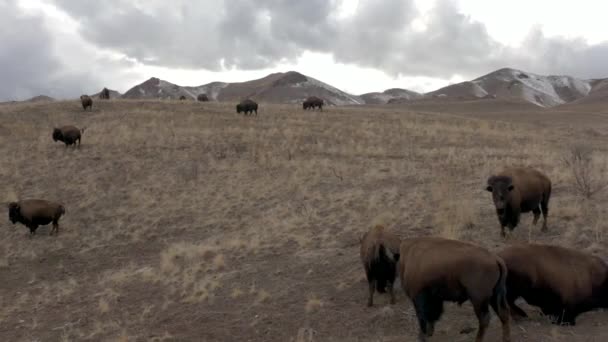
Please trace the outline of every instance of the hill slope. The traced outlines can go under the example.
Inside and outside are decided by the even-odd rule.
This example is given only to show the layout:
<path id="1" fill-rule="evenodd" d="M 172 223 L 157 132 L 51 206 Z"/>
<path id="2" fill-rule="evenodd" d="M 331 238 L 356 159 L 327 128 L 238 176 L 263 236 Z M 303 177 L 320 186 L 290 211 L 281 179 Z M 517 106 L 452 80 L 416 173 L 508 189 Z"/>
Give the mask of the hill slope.
<path id="1" fill-rule="evenodd" d="M 205 93 L 211 100 L 226 101 L 238 101 L 245 98 L 251 98 L 257 101 L 275 103 L 299 103 L 309 96 L 317 96 L 323 98 L 329 104 L 335 105 L 364 104 L 363 100 L 358 97 L 349 94 L 311 77 L 292 71 L 283 73 L 273 73 L 263 78 L 245 82 L 233 83 L 214 82 L 196 87 L 183 87 L 154 77 L 130 89 L 124 94 L 123 98 L 137 99 L 146 98 L 163 98 L 178 99 L 181 95 L 194 99 L 201 93 Z"/>
<path id="2" fill-rule="evenodd" d="M 509 68 L 503 68 L 473 80 L 451 85 L 426 94 L 428 96 L 444 96 L 449 98 L 470 99 L 488 97 L 494 97 L 504 99 L 520 99 L 542 107 L 551 107 L 574 101 L 588 95 L 592 87 L 589 81 L 567 76 L 544 76 Z"/>
<path id="3" fill-rule="evenodd" d="M 412 91 L 404 89 L 397 88 L 393 88 L 383 91 L 385 92 L 374 92 L 363 94 L 359 96 L 367 104 L 385 104 L 397 99 L 405 101 L 410 100 L 421 98 L 422 94 Z"/>

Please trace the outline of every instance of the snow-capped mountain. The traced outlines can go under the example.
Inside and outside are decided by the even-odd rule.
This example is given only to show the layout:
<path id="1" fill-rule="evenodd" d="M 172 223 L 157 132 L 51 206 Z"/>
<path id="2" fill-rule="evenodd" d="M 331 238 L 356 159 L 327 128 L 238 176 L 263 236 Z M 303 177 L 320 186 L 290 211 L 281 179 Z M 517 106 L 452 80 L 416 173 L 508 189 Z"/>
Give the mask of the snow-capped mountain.
<path id="1" fill-rule="evenodd" d="M 404 89 L 397 88 L 393 88 L 383 91 L 385 92 L 373 92 L 360 95 L 359 97 L 364 100 L 366 104 L 385 104 L 397 99 L 405 101 L 421 98 L 422 94 L 412 91 Z"/>

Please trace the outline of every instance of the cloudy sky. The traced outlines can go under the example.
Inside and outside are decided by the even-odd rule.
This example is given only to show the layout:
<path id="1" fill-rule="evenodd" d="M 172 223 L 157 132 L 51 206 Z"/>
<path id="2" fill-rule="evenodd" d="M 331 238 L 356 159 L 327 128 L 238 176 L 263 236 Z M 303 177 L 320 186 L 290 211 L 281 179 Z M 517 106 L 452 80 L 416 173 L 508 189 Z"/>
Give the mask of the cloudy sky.
<path id="1" fill-rule="evenodd" d="M 354 94 L 397 87 L 421 91 L 430 91 L 452 83 L 480 76 L 499 68 L 507 66 L 542 74 L 566 74 L 583 78 L 608 77 L 608 35 L 605 29 L 605 16 L 608 11 L 608 3 L 595 0 L 316 0 L 173 0 L 0 0 L 0 100 L 18 100 L 41 94 L 62 98 L 76 97 L 83 93 L 93 93 L 105 86 L 124 92 L 134 85 L 154 76 L 182 85 L 199 85 L 215 81 L 241 81 L 262 77 L 271 72 L 296 70 Z"/>

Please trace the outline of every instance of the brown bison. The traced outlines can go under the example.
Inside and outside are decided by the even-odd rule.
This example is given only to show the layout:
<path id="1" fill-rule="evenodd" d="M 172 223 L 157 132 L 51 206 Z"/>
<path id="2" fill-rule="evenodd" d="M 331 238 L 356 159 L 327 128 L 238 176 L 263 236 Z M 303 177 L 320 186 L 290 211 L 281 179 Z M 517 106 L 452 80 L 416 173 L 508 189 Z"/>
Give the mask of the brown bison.
<path id="1" fill-rule="evenodd" d="M 481 247 L 464 242 L 436 237 L 406 238 L 401 242 L 399 267 L 401 282 L 406 294 L 413 302 L 420 328 L 419 338 L 422 342 L 433 335 L 435 322 L 438 321 L 443 312 L 443 301 L 451 301 L 460 304 L 470 299 L 479 322 L 479 327 L 476 338 L 477 342 L 482 341 L 490 320 L 489 305 L 501 319 L 503 342 L 510 341 L 510 318 L 506 295 L 507 268 L 501 258 Z"/>
<path id="2" fill-rule="evenodd" d="M 397 236 L 385 230 L 383 226 L 377 225 L 369 231 L 364 234 L 361 239 L 360 254 L 368 282 L 369 288 L 369 294 L 367 306 L 373 306 L 373 297 L 375 289 L 380 293 L 385 293 L 387 289 L 390 295 L 390 303 L 394 305 L 395 301 L 393 286 L 397 272 L 397 264 L 399 257 L 400 238 Z"/>
<path id="3" fill-rule="evenodd" d="M 324 104 L 324 100 L 315 96 L 309 96 L 303 103 L 303 108 L 304 110 L 311 109 L 315 109 L 317 106 L 321 111 Z"/>
<path id="4" fill-rule="evenodd" d="M 209 99 L 206 94 L 200 94 L 197 96 L 197 100 L 200 102 L 205 102 L 209 101 Z"/>
<path id="5" fill-rule="evenodd" d="M 76 146 L 76 142 L 78 142 L 78 146 L 80 146 L 82 134 L 86 128 L 80 129 L 74 126 L 68 125 L 67 126 L 63 126 L 59 128 L 54 128 L 52 135 L 53 141 L 61 141 L 66 144 L 66 149 L 70 145 Z"/>
<path id="6" fill-rule="evenodd" d="M 547 224 L 548 206 L 550 198 L 552 185 L 550 179 L 542 173 L 532 168 L 515 167 L 506 169 L 496 175 L 491 176 L 487 181 L 487 185 L 486 190 L 492 193 L 494 203 L 499 221 L 501 225 L 501 235 L 505 237 L 505 226 L 511 231 L 518 225 L 520 218 L 520 214 L 532 211 L 534 215 L 533 225 L 536 225 L 541 213 L 543 214 L 543 222 L 542 231 L 547 231 Z"/>
<path id="7" fill-rule="evenodd" d="M 236 109 L 237 113 L 239 113 L 243 112 L 245 116 L 246 115 L 251 115 L 254 111 L 256 116 L 257 116 L 258 104 L 255 102 L 249 99 L 245 99 L 238 104 L 236 105 Z"/>
<path id="8" fill-rule="evenodd" d="M 575 319 L 581 313 L 595 309 L 608 307 L 608 265 L 598 257 L 575 250 L 557 246 L 537 244 L 518 244 L 507 247 L 497 254 L 505 261 L 508 269 L 507 288 L 507 299 L 514 316 L 527 317 L 526 313 L 514 303 L 520 296 L 529 304 L 540 308 L 544 314 L 552 317 L 553 323 L 575 325 Z"/>
<path id="9" fill-rule="evenodd" d="M 93 101 L 92 98 L 87 95 L 81 95 L 80 97 L 83 108 L 85 111 L 88 107 L 92 110 Z"/>
<path id="10" fill-rule="evenodd" d="M 100 99 L 110 99 L 110 91 L 106 88 L 104 87 L 99 96 Z"/>
<path id="11" fill-rule="evenodd" d="M 35 234 L 35 232 L 39 225 L 46 225 L 52 222 L 53 226 L 50 232 L 51 236 L 54 232 L 59 233 L 59 220 L 64 213 L 65 215 L 65 209 L 63 205 L 45 200 L 31 199 L 8 203 L 9 215 L 9 219 L 15 225 L 18 221 L 30 229 L 30 237 Z"/>
<path id="12" fill-rule="evenodd" d="M 180 102 L 181 101 L 186 100 L 186 97 L 183 95 L 179 97 Z"/>

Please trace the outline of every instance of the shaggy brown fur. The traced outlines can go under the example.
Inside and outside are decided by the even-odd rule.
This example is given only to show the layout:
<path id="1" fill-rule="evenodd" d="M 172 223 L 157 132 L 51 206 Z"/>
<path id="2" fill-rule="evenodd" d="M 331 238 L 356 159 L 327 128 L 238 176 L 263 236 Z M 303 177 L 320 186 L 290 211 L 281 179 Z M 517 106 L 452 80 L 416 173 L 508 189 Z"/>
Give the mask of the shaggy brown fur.
<path id="1" fill-rule="evenodd" d="M 104 87 L 99 96 L 100 99 L 110 99 L 110 91 L 106 88 Z"/>
<path id="2" fill-rule="evenodd" d="M 209 100 L 206 94 L 200 94 L 197 96 L 197 100 L 200 102 L 205 102 L 209 101 Z"/>
<path id="3" fill-rule="evenodd" d="M 255 112 L 256 117 L 257 115 L 258 104 L 250 99 L 246 99 L 237 104 L 236 109 L 237 113 L 242 113 L 243 111 L 244 115 L 249 115 Z"/>
<path id="4" fill-rule="evenodd" d="M 32 199 L 8 203 L 9 215 L 10 220 L 14 225 L 18 222 L 23 224 L 30 229 L 30 237 L 35 234 L 35 232 L 39 225 L 46 225 L 52 222 L 53 226 L 50 232 L 51 236 L 54 232 L 59 233 L 59 220 L 64 213 L 65 215 L 65 209 L 63 205 L 45 200 Z"/>
<path id="5" fill-rule="evenodd" d="M 393 289 L 393 285 L 396 277 L 399 255 L 400 237 L 385 230 L 383 226 L 377 225 L 363 235 L 360 241 L 360 254 L 368 282 L 369 288 L 368 306 L 373 306 L 373 295 L 375 290 L 383 294 L 388 289 L 391 304 L 395 304 L 395 298 Z"/>
<path id="6" fill-rule="evenodd" d="M 182 96 L 179 97 L 179 100 L 183 100 L 181 101 L 186 100 L 186 98 L 183 94 Z"/>
<path id="7" fill-rule="evenodd" d="M 54 128 L 52 136 L 54 141 L 61 141 L 65 143 L 67 149 L 69 144 L 76 146 L 76 142 L 78 142 L 78 146 L 80 146 L 82 134 L 86 128 L 80 129 L 74 126 L 69 125 L 67 126 L 63 126 L 59 128 Z"/>
<path id="8" fill-rule="evenodd" d="M 565 323 L 574 325 L 576 317 L 581 313 L 595 309 L 608 307 L 608 267 L 605 262 L 598 257 L 575 250 L 557 246 L 537 244 L 520 244 L 510 246 L 498 253 L 506 263 L 509 274 L 507 281 L 507 298 L 514 315 L 526 317 L 526 313 L 514 303 L 517 298 L 523 297 L 528 304 L 539 307 L 545 315 L 552 316 L 554 323 L 561 324 Z"/>
<path id="9" fill-rule="evenodd" d="M 514 167 L 506 169 L 496 175 L 489 177 L 487 184 L 486 190 L 492 193 L 493 199 L 497 214 L 501 227 L 501 236 L 505 237 L 505 226 L 511 231 L 518 225 L 520 218 L 520 214 L 532 211 L 534 215 L 533 225 L 536 225 L 541 213 L 543 214 L 543 222 L 542 231 L 547 231 L 547 226 L 548 206 L 551 194 L 552 185 L 550 179 L 542 173 L 534 169 L 521 167 L 519 168 Z"/>
<path id="10" fill-rule="evenodd" d="M 419 340 L 424 341 L 433 334 L 435 321 L 438 321 L 443 311 L 443 301 L 451 301 L 460 304 L 470 299 L 479 322 L 479 327 L 476 342 L 482 341 L 490 320 L 489 305 L 496 312 L 502 322 L 503 342 L 510 341 L 510 319 L 506 296 L 506 287 L 507 269 L 501 258 L 481 247 L 468 243 L 436 237 L 403 239 L 400 249 L 399 269 L 403 288 L 414 304 L 420 327 Z"/>
<path id="11" fill-rule="evenodd" d="M 92 110 L 93 101 L 92 98 L 87 95 L 81 95 L 80 97 L 83 108 L 85 111 L 88 107 Z"/>
<path id="12" fill-rule="evenodd" d="M 309 96 L 303 103 L 303 109 L 305 110 L 309 109 L 313 109 L 317 106 L 321 111 L 324 104 L 324 100 L 315 96 Z"/>

